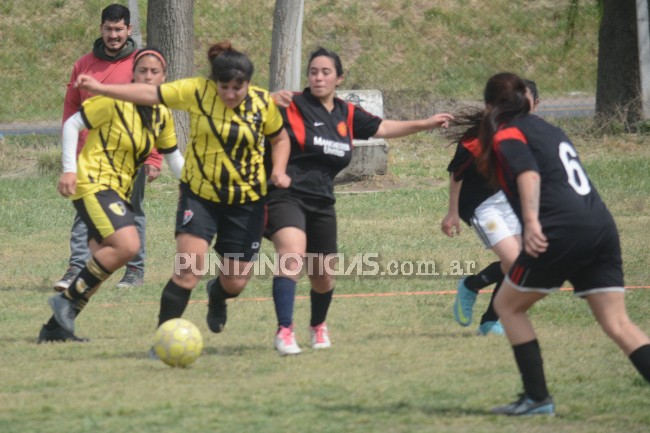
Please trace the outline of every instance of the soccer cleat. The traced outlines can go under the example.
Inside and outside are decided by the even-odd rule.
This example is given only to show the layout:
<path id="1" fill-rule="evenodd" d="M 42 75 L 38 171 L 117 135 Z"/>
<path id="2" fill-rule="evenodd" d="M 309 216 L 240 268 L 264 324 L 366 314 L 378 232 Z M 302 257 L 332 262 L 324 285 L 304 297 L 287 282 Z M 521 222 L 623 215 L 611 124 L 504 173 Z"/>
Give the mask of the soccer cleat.
<path id="1" fill-rule="evenodd" d="M 212 279 L 206 285 L 206 289 L 208 293 L 208 311 L 206 319 L 210 330 L 215 333 L 219 333 L 223 331 L 227 320 L 227 307 L 225 299 L 213 299 L 212 293 L 213 289 L 213 285 L 216 279 Z"/>
<path id="2" fill-rule="evenodd" d="M 555 409 L 553 400 L 550 395 L 541 401 L 535 401 L 531 399 L 523 392 L 516 401 L 507 405 L 493 408 L 492 413 L 511 416 L 532 415 L 544 415 L 555 416 Z"/>
<path id="3" fill-rule="evenodd" d="M 325 322 L 313 327 L 310 326 L 311 341 L 311 345 L 313 349 L 323 349 L 331 347 L 331 343 L 327 326 Z"/>
<path id="4" fill-rule="evenodd" d="M 58 326 L 52 329 L 48 329 L 45 325 L 43 325 L 39 334 L 38 340 L 38 344 L 49 342 L 87 342 L 90 340 L 86 338 L 81 338 L 66 330 L 62 327 Z"/>
<path id="5" fill-rule="evenodd" d="M 453 308 L 455 320 L 462 326 L 469 326 L 472 321 L 473 307 L 476 301 L 477 294 L 466 287 L 465 282 L 465 277 L 458 282 L 457 288 L 457 292 Z"/>
<path id="6" fill-rule="evenodd" d="M 74 321 L 77 314 L 74 303 L 62 294 L 56 294 L 48 299 L 48 302 L 53 312 L 56 321 L 67 331 L 74 334 Z"/>
<path id="7" fill-rule="evenodd" d="M 275 348 L 280 356 L 293 355 L 300 354 L 302 351 L 297 343 L 295 338 L 295 334 L 293 330 L 293 326 L 288 327 L 280 326 L 275 336 Z"/>
<path id="8" fill-rule="evenodd" d="M 144 282 L 144 274 L 142 271 L 132 267 L 127 267 L 124 275 L 121 280 L 117 283 L 116 288 L 123 289 L 127 288 L 131 288 L 141 286 Z"/>
<path id="9" fill-rule="evenodd" d="M 58 292 L 62 292 L 69 288 L 71 284 L 80 272 L 82 269 L 74 266 L 70 266 L 67 270 L 63 277 L 55 283 L 53 287 L 54 291 Z"/>
<path id="10" fill-rule="evenodd" d="M 493 335 L 504 335 L 505 333 L 504 329 L 499 321 L 490 321 L 480 324 L 476 335 L 482 336 Z"/>

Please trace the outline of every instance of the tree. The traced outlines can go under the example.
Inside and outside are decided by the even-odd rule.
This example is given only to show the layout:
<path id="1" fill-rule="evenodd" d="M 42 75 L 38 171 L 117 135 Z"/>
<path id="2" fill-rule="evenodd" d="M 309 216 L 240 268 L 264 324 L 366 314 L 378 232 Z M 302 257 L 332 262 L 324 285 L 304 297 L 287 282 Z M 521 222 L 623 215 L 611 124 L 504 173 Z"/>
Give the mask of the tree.
<path id="1" fill-rule="evenodd" d="M 304 0 L 276 0 L 274 15 L 272 35 L 272 46 L 270 64 L 269 88 L 273 91 L 287 89 L 298 91 L 300 87 L 301 76 L 300 72 L 301 66 L 302 27 L 304 8 Z"/>
<path id="2" fill-rule="evenodd" d="M 147 46 L 159 48 L 164 54 L 168 63 L 167 80 L 173 80 L 193 76 L 195 72 L 194 67 L 194 26 L 193 22 L 194 6 L 193 0 L 149 0 L 147 11 Z M 188 113 L 173 110 L 179 148 L 184 152 L 189 134 L 189 117 Z"/>
<path id="3" fill-rule="evenodd" d="M 638 122 L 640 114 L 640 81 L 639 56 L 637 36 L 636 5 L 634 0 L 602 0 L 603 11 L 599 33 L 599 46 L 596 103 L 596 117 L 602 121 L 621 120 L 628 126 Z"/>

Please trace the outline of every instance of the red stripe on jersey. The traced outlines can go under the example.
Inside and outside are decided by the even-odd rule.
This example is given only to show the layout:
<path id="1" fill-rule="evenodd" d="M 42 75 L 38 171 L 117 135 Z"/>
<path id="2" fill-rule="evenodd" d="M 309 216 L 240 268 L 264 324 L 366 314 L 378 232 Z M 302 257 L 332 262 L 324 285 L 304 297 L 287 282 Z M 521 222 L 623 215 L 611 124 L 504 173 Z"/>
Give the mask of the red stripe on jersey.
<path id="1" fill-rule="evenodd" d="M 355 105 L 351 103 L 348 103 L 348 109 L 347 124 L 350 141 L 350 145 L 352 149 L 353 147 L 353 126 L 354 122 L 353 121 L 354 115 Z"/>
<path id="2" fill-rule="evenodd" d="M 498 159 L 497 170 L 497 176 L 499 183 L 507 196 L 512 196 L 512 192 L 508 186 L 507 178 L 511 177 L 511 173 L 506 173 L 507 167 L 505 159 L 501 155 L 500 146 L 502 142 L 512 140 L 521 142 L 527 145 L 527 140 L 524 134 L 516 127 L 507 127 L 496 132 L 493 138 L 493 149 L 496 154 Z"/>
<path id="3" fill-rule="evenodd" d="M 461 143 L 475 158 L 479 156 L 481 152 L 481 145 L 477 137 L 472 139 L 466 140 Z"/>
<path id="4" fill-rule="evenodd" d="M 303 117 L 301 113 L 296 104 L 292 102 L 288 108 L 286 109 L 286 113 L 290 129 L 293 131 L 296 140 L 300 147 L 303 152 L 304 150 L 306 136 L 304 121 Z"/>
<path id="5" fill-rule="evenodd" d="M 494 136 L 494 143 L 496 144 L 508 140 L 515 140 L 520 141 L 527 144 L 526 138 L 522 132 L 517 128 L 515 127 L 507 127 L 509 128 L 502 129 L 496 132 Z"/>

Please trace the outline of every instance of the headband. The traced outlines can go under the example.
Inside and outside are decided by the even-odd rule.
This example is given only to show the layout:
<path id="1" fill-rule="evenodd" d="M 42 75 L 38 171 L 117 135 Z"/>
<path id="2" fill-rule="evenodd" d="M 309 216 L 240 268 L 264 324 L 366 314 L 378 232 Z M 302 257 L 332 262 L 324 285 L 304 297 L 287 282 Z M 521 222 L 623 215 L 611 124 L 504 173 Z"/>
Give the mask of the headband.
<path id="1" fill-rule="evenodd" d="M 134 66 L 143 56 L 148 55 L 152 55 L 158 59 L 162 64 L 163 65 L 163 69 L 166 70 L 167 68 L 167 64 L 165 59 L 161 53 L 156 50 L 152 49 L 141 49 L 136 55 L 134 61 Z"/>

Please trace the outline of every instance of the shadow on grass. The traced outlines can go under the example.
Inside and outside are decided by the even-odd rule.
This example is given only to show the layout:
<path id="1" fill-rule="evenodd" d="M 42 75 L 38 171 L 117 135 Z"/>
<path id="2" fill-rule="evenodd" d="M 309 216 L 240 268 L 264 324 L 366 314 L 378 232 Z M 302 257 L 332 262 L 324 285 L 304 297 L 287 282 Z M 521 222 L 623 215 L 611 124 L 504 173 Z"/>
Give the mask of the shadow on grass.
<path id="1" fill-rule="evenodd" d="M 438 405 L 415 405 L 402 401 L 384 405 L 371 406 L 358 404 L 336 405 L 316 405 L 317 409 L 327 412 L 343 412 L 359 414 L 396 414 L 416 411 L 428 415 L 461 416 L 496 416 L 487 409 L 480 409 Z"/>

